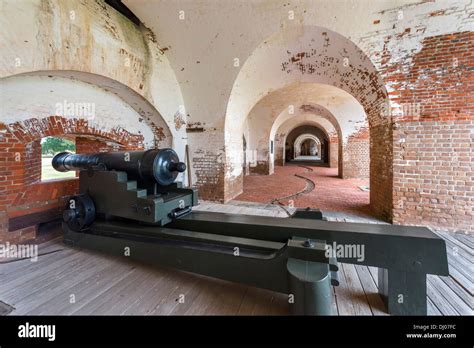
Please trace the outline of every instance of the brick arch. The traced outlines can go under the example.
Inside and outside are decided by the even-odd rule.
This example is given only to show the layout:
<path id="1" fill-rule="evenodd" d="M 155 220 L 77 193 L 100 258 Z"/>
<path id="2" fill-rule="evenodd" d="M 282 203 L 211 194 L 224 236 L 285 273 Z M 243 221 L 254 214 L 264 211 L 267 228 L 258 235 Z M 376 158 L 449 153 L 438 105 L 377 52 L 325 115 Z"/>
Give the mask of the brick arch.
<path id="1" fill-rule="evenodd" d="M 330 144 L 329 157 L 329 163 L 330 167 L 338 167 L 339 176 L 343 178 L 342 147 L 342 141 L 338 140 L 343 138 L 341 128 L 335 116 L 324 106 L 307 102 L 300 105 L 296 110 L 295 114 L 287 116 L 287 112 L 280 114 L 274 121 L 270 135 L 270 139 L 275 139 L 275 146 L 280 152 L 275 151 L 274 161 L 274 165 L 284 165 L 285 159 L 285 148 L 286 136 L 295 128 L 301 125 L 314 125 L 322 129 L 326 132 Z M 328 123 L 322 126 L 321 122 Z M 291 104 L 297 106 L 297 102 Z"/>
<path id="2" fill-rule="evenodd" d="M 50 116 L 39 120 L 34 118 L 20 122 L 17 122 L 7 125 L 4 135 L 8 140 L 8 146 L 7 150 L 14 150 L 15 155 L 24 159 L 31 164 L 35 163 L 35 156 L 38 152 L 37 148 L 41 151 L 40 140 L 49 136 L 62 137 L 67 136 L 82 139 L 89 139 L 89 142 L 95 142 L 94 146 L 87 146 L 85 141 L 81 141 L 82 147 L 91 149 L 95 148 L 99 151 L 105 149 L 114 150 L 114 147 L 104 146 L 99 145 L 102 142 L 112 142 L 118 145 L 122 149 L 134 150 L 143 148 L 143 136 L 138 134 L 133 134 L 119 127 L 112 129 L 107 132 L 90 125 L 84 119 L 67 119 L 61 116 Z M 27 185 L 34 184 L 40 181 L 40 170 L 31 170 L 31 165 L 29 171 L 25 172 L 23 185 Z M 78 151 L 79 154 L 85 151 Z M 21 183 L 21 181 L 16 181 L 16 183 Z"/>
<path id="3" fill-rule="evenodd" d="M 292 115 L 288 115 L 286 108 L 275 119 L 272 125 L 272 128 L 270 132 L 270 137 L 274 136 L 274 135 L 284 124 L 292 119 L 292 120 L 314 116 L 320 117 L 324 119 L 330 123 L 337 133 L 340 138 L 344 137 L 343 136 L 341 127 L 336 117 L 325 107 L 321 105 L 310 102 L 301 103 L 293 102 L 292 105 L 298 106 L 296 112 Z M 325 127 L 320 127 L 323 129 Z"/>
<path id="4" fill-rule="evenodd" d="M 41 181 L 41 139 L 48 136 L 65 137 L 74 137 L 76 141 L 76 153 L 83 153 L 105 151 L 113 151 L 119 148 L 125 150 L 136 150 L 142 148 L 142 136 L 125 131 L 121 132 L 116 129 L 106 132 L 89 125 L 81 119 L 69 119 L 59 116 L 50 116 L 39 120 L 34 118 L 20 122 L 9 124 L 0 123 L 0 157 L 5 159 L 4 165 L 0 169 L 0 241 L 21 242 L 30 240 L 35 238 L 38 225 L 34 225 L 12 230 L 12 219 L 27 215 L 44 214 L 50 216 L 59 211 L 64 205 L 65 198 L 78 192 L 78 181 L 74 178 Z"/>
<path id="5" fill-rule="evenodd" d="M 117 97 L 135 111 L 140 118 L 139 121 L 145 123 L 152 130 L 154 139 L 148 146 L 158 147 L 171 145 L 173 137 L 169 123 L 172 122 L 165 119 L 155 106 L 135 90 L 124 84 L 107 76 L 82 71 L 68 70 L 40 70 L 38 71 L 31 71 L 19 74 L 9 76 L 3 79 L 2 84 L 8 85 L 8 81 L 13 80 L 21 81 L 21 78 L 32 78 L 40 80 L 38 79 L 47 79 L 53 81 L 70 83 L 80 82 L 104 92 Z"/>
<path id="6" fill-rule="evenodd" d="M 48 136 L 63 136 L 76 138 L 78 152 L 114 151 L 118 148 L 127 149 L 139 149 L 156 145 L 166 127 L 163 120 L 163 130 L 152 126 L 142 114 L 147 112 L 146 106 L 151 104 L 142 101 L 142 97 L 130 92 L 129 88 L 103 77 L 81 73 L 81 77 L 94 78 L 94 81 L 85 81 L 77 76 L 62 76 L 64 70 L 55 75 L 50 72 L 31 73 L 12 76 L 2 79 L 2 123 L 0 123 L 0 159 L 5 159 L 5 163 L 0 170 L 0 240 L 18 241 L 33 239 L 39 223 L 48 221 L 54 212 L 62 208 L 64 198 L 78 192 L 77 181 L 73 178 L 61 180 L 41 181 L 41 139 Z M 69 110 L 57 107 L 66 101 L 75 103 L 90 102 L 94 105 L 94 115 L 89 118 L 77 109 Z M 16 225 L 17 217 L 47 214 L 31 226 Z M 148 116 L 153 117 L 153 109 L 150 108 Z M 167 144 L 171 143 L 171 137 L 167 136 Z M 23 98 L 28 93 L 28 99 Z M 113 142 L 112 146 L 106 142 Z"/>
<path id="7" fill-rule="evenodd" d="M 287 131 L 284 140 L 285 144 L 288 143 L 292 144 L 291 146 L 293 149 L 293 159 L 295 154 L 295 149 L 301 145 L 303 139 L 308 135 L 313 136 L 318 138 L 320 143 L 326 140 L 329 147 L 329 135 L 325 128 L 321 126 L 316 122 L 301 122 L 296 125 Z M 285 162 L 286 160 L 286 154 L 285 156 Z"/>
<path id="8" fill-rule="evenodd" d="M 272 156 L 266 148 L 268 144 L 267 136 L 271 140 L 277 126 L 284 119 L 301 117 L 305 115 L 318 115 L 328 120 L 338 132 L 339 144 L 338 153 L 342 154 L 338 163 L 338 170 L 340 178 L 363 177 L 369 177 L 369 137 L 361 138 L 361 133 L 368 129 L 367 117 L 362 106 L 353 96 L 342 90 L 332 86 L 317 84 L 299 83 L 287 86 L 266 95 L 253 107 L 248 117 L 249 129 L 253 129 L 255 136 L 250 138 L 250 146 L 255 149 L 258 145 L 257 158 L 257 166 L 252 170 L 262 174 L 269 174 L 273 173 Z M 358 162 L 352 154 L 365 152 L 367 160 Z M 293 113 L 288 112 L 291 105 Z"/>
<path id="9" fill-rule="evenodd" d="M 319 122 L 315 121 L 301 121 L 290 128 L 286 131 L 283 139 L 283 143 L 285 147 L 287 140 L 288 136 L 294 131 L 301 127 L 308 126 L 314 127 L 320 130 L 324 135 L 328 143 L 328 156 L 327 161 L 330 165 L 330 159 L 333 149 L 332 151 L 330 147 L 331 143 L 331 135 L 324 126 L 322 126 Z M 283 165 L 286 160 L 286 154 L 284 146 L 283 148 Z M 335 133 L 337 139 L 338 139 L 337 130 L 333 133 L 333 137 Z M 286 124 L 284 122 L 279 128 L 280 128 Z M 336 155 L 339 156 L 339 152 L 338 149 Z"/>
<path id="10" fill-rule="evenodd" d="M 122 97 L 122 91 L 127 91 L 129 106 L 134 106 L 136 100 L 137 112 L 145 122 L 152 121 L 156 128 L 150 123 L 159 141 L 163 134 L 167 137 L 168 144 L 158 143 L 150 146 L 173 146 L 181 158 L 184 154 L 186 127 L 182 127 L 182 122 L 185 118 L 183 97 L 175 73 L 168 60 L 168 54 L 162 49 L 151 31 L 141 26 L 130 25 L 130 21 L 110 6 L 106 6 L 100 1 L 82 1 L 73 5 L 59 1 L 48 1 L 46 6 L 6 4 L 10 11 L 21 11 L 25 17 L 37 19 L 28 22 L 28 27 L 14 18 L 5 18 L 8 28 L 4 33 L 5 44 L 8 49 L 4 51 L 0 60 L 0 78 L 7 79 L 13 76 L 39 74 L 74 78 L 103 88 Z M 76 15 L 74 21 L 65 20 L 72 9 Z M 168 132 L 173 136 L 168 139 Z"/>
<path id="11" fill-rule="evenodd" d="M 293 131 L 303 126 L 310 126 L 319 129 L 325 135 L 326 139 L 329 139 L 329 134 L 325 128 L 319 123 L 315 121 L 311 122 L 303 122 L 298 124 L 293 127 L 287 132 L 287 136 Z"/>
<path id="12" fill-rule="evenodd" d="M 62 116 L 56 116 L 52 115 L 41 119 L 34 118 L 5 125 L 5 133 L 10 134 L 19 141 L 23 143 L 27 143 L 39 140 L 45 137 L 52 136 L 86 136 L 114 142 L 128 149 L 138 149 L 143 148 L 143 136 L 139 134 L 134 134 L 120 127 L 117 127 L 106 131 L 88 123 L 87 120 L 77 118 L 69 119 Z"/>
<path id="13" fill-rule="evenodd" d="M 295 156 L 296 158 L 297 149 L 301 147 L 304 142 L 309 139 L 312 140 L 321 147 L 322 144 L 321 143 L 320 139 L 316 136 L 312 134 L 302 134 L 296 138 L 294 142 L 294 146 Z"/>

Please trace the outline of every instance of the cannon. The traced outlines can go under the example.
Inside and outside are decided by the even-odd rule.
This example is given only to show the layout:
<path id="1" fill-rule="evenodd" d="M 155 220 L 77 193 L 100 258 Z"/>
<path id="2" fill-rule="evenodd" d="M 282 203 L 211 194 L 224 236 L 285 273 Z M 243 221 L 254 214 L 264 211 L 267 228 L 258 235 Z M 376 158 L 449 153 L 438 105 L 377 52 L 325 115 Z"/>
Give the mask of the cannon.
<path id="1" fill-rule="evenodd" d="M 197 193 L 195 189 L 183 188 L 180 183 L 175 183 L 178 174 L 184 172 L 186 168 L 185 164 L 180 161 L 175 151 L 171 149 L 152 149 L 145 151 L 138 151 L 84 154 L 59 153 L 52 159 L 52 166 L 60 172 L 71 171 L 80 171 L 79 181 L 80 194 L 70 198 L 67 209 L 63 212 L 63 217 L 71 229 L 78 231 L 85 228 L 92 223 L 97 215 L 119 218 L 164 225 L 170 222 L 175 218 L 191 212 L 191 207 L 197 204 Z"/>
<path id="2" fill-rule="evenodd" d="M 180 161 L 175 151 L 171 149 L 151 149 L 153 150 L 88 154 L 87 155 L 73 154 L 66 152 L 59 153 L 53 158 L 52 163 L 53 168 L 60 172 L 101 169 L 106 170 L 124 171 L 129 175 L 129 179 L 135 178 L 145 182 L 154 182 L 166 186 L 172 184 L 176 179 L 178 174 L 186 171 L 186 165 Z"/>
<path id="3" fill-rule="evenodd" d="M 70 245 L 93 249 L 116 255 L 127 255 L 140 261 L 241 283 L 287 294 L 291 313 L 301 315 L 332 315 L 332 286 L 338 286 L 339 262 L 378 267 L 379 292 L 390 314 L 407 315 L 427 315 L 426 274 L 449 275 L 445 242 L 427 228 L 402 226 L 324 221 L 322 213 L 315 209 L 297 209 L 289 219 L 191 210 L 198 204 L 198 193 L 195 188 L 183 187 L 177 180 L 178 174 L 187 169 L 172 149 L 156 149 L 146 151 L 107 153 L 84 155 L 60 153 L 53 160 L 53 167 L 60 171 L 79 170 L 79 194 L 70 198 L 63 215 L 64 242 Z M 362 246 L 363 255 L 348 253 Z"/>

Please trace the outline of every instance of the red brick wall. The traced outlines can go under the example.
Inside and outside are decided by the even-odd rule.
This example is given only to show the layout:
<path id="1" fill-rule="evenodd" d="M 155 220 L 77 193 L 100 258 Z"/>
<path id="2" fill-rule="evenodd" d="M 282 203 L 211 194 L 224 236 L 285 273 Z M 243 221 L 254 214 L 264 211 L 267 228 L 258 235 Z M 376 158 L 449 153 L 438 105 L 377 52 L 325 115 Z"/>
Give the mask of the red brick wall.
<path id="1" fill-rule="evenodd" d="M 89 126 L 86 121 L 66 119 L 58 116 L 52 116 L 41 120 L 34 119 L 7 125 L 0 123 L 0 242 L 8 241 L 15 243 L 30 241 L 36 237 L 37 226 L 32 226 L 14 231 L 8 231 L 9 219 L 34 213 L 46 211 L 64 206 L 66 198 L 78 191 L 78 184 L 77 179 L 64 179 L 41 182 L 41 139 L 48 136 L 61 136 L 76 137 L 77 153 L 83 153 L 117 149 L 99 139 L 103 139 L 120 144 L 126 149 L 141 149 L 143 139 L 141 135 L 134 135 L 124 131 L 113 130 L 108 133 Z M 87 138 L 79 137 L 86 134 Z"/>
<path id="2" fill-rule="evenodd" d="M 424 39 L 421 51 L 414 56 L 411 63 L 406 62 L 402 69 L 389 71 L 389 78 L 397 83 L 397 87 L 391 98 L 402 107 L 402 114 L 395 118 L 394 133 L 394 222 L 401 224 L 416 224 L 432 226 L 450 230 L 473 230 L 474 176 L 472 149 L 474 130 L 474 78 L 473 74 L 474 58 L 474 32 L 464 32 L 448 35 L 442 35 Z"/>
<path id="3" fill-rule="evenodd" d="M 210 200 L 220 202 L 226 202 L 241 193 L 243 180 L 242 175 L 233 178 L 225 177 L 225 173 L 232 172 L 234 165 L 243 165 L 232 163 L 226 163 L 226 159 L 225 148 L 221 132 L 212 127 L 207 127 L 199 123 L 188 128 L 188 142 L 191 144 L 200 144 L 194 148 L 190 148 L 193 179 L 192 185 L 199 189 L 199 198 L 205 200 Z M 189 130 L 202 127 L 204 129 L 198 132 Z"/>
<path id="4" fill-rule="evenodd" d="M 75 140 L 76 149 L 76 153 L 81 154 L 95 153 L 100 152 L 119 151 L 122 147 L 118 144 L 110 141 L 108 142 L 103 140 L 85 137 L 81 137 L 77 136 Z"/>
<path id="5" fill-rule="evenodd" d="M 25 179 L 25 185 L 32 184 L 41 180 L 41 140 L 36 140 L 25 145 L 24 158 L 24 171 L 21 171 L 21 174 L 23 174 Z"/>
<path id="6" fill-rule="evenodd" d="M 243 174 L 242 174 L 237 177 L 230 180 L 227 180 L 225 184 L 225 192 L 224 201 L 227 202 L 231 200 L 242 193 L 243 191 Z"/>
<path id="7" fill-rule="evenodd" d="M 393 217 L 393 202 L 392 198 L 393 184 L 393 165 L 392 156 L 393 134 L 391 124 L 380 124 L 371 126 L 370 133 L 370 201 L 371 209 L 376 216 L 387 221 L 391 222 Z"/>
<path id="8" fill-rule="evenodd" d="M 199 196 L 201 199 L 222 202 L 224 201 L 225 194 L 224 171 L 224 166 L 220 158 L 224 155 L 207 152 L 203 150 L 197 150 L 194 154 L 192 161 L 193 163 L 193 168 L 196 172 L 197 182 L 193 185 L 199 188 Z"/>
<path id="9" fill-rule="evenodd" d="M 277 133 L 276 135 L 275 133 L 274 144 L 274 166 L 282 166 L 284 165 L 283 161 L 285 145 L 284 140 L 285 142 L 285 134 L 281 134 Z"/>
<path id="10" fill-rule="evenodd" d="M 459 230 L 472 231 L 474 224 L 474 170 L 472 154 L 472 145 L 474 138 L 474 121 L 446 121 L 438 122 L 404 122 L 399 124 L 395 133 L 394 162 L 394 223 L 407 224 L 428 225 L 450 230 Z"/>
<path id="11" fill-rule="evenodd" d="M 332 134 L 331 136 L 330 134 L 329 145 L 330 149 L 329 154 L 329 167 L 334 168 L 338 167 L 339 159 L 339 139 L 337 135 L 338 134 Z"/>
<path id="12" fill-rule="evenodd" d="M 232 199 L 241 193 L 243 188 L 243 174 L 231 179 L 232 178 L 225 178 L 224 174 L 226 171 L 222 160 L 223 154 L 218 154 L 200 149 L 199 149 L 194 152 L 192 162 L 194 172 L 195 171 L 197 180 L 192 186 L 199 188 L 199 199 L 208 200 L 219 202 L 226 202 Z"/>
<path id="13" fill-rule="evenodd" d="M 370 152 L 369 129 L 364 128 L 349 137 L 346 145 L 344 151 L 343 162 L 344 160 L 343 175 L 344 178 L 369 178 L 370 174 Z"/>

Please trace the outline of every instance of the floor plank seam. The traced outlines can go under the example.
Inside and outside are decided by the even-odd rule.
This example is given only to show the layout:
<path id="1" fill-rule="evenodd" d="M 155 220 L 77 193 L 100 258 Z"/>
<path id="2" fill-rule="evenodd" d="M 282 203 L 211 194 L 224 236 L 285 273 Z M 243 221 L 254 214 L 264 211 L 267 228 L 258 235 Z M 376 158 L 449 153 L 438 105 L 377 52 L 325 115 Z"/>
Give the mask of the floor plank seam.
<path id="1" fill-rule="evenodd" d="M 238 314 L 239 313 L 241 309 L 245 298 L 248 292 L 248 286 L 246 286 L 245 291 L 242 297 L 236 313 Z"/>
<path id="2" fill-rule="evenodd" d="M 31 257 L 23 257 L 25 258 L 20 258 L 7 261 L 0 261 L 0 265 L 13 263 L 16 262 L 20 261 L 27 260 L 31 259 Z M 37 255 L 37 257 L 43 256 L 55 253 L 59 251 L 65 250 L 64 249 L 63 247 L 62 249 L 52 250 L 54 251 L 47 252 L 40 254 Z"/>
<path id="3" fill-rule="evenodd" d="M 360 279 L 360 274 L 357 267 L 355 267 L 356 273 L 358 275 L 360 283 L 364 293 L 367 304 L 368 303 L 370 311 L 371 311 L 372 315 L 375 315 L 371 304 L 370 303 L 369 299 L 367 295 L 367 291 L 361 278 Z"/>
<path id="4" fill-rule="evenodd" d="M 92 297 L 78 308 L 71 313 L 71 315 L 81 310 L 91 302 L 109 290 L 114 286 L 121 281 L 135 270 L 136 266 L 133 266 L 128 272 L 124 272 L 117 280 L 101 291 L 96 294 L 96 296 Z"/>

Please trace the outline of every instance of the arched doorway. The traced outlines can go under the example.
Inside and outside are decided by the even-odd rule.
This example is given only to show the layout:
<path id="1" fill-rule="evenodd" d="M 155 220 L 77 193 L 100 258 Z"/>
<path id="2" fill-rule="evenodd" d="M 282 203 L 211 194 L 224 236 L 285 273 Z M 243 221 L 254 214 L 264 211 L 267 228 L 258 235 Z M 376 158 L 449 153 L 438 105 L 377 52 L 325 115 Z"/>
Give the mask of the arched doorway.
<path id="1" fill-rule="evenodd" d="M 342 164 L 342 157 L 343 151 L 339 151 L 340 142 L 339 141 L 341 131 L 336 119 L 324 115 L 322 108 L 317 114 L 313 113 L 302 113 L 290 117 L 285 114 L 280 114 L 275 121 L 272 127 L 270 138 L 275 138 L 275 151 L 274 166 L 284 166 L 287 161 L 292 158 L 292 145 L 286 141 L 288 134 L 295 129 L 301 126 L 312 126 L 324 131 L 324 139 L 321 143 L 324 151 L 321 151 L 322 159 L 326 162 L 330 168 L 338 168 L 340 161 Z M 338 176 L 343 177 L 342 172 L 338 170 Z"/>
<path id="2" fill-rule="evenodd" d="M 300 161 L 307 161 L 314 162 L 315 165 L 329 165 L 328 161 L 329 157 L 329 141 L 327 133 L 324 130 L 313 124 L 304 124 L 294 128 L 285 135 L 285 144 L 288 144 L 285 155 L 285 163 L 297 160 Z"/>
<path id="3" fill-rule="evenodd" d="M 392 193 L 393 189 L 392 172 L 392 133 L 388 94 L 378 71 L 364 53 L 350 40 L 328 29 L 314 26 L 306 26 L 296 29 L 287 29 L 265 40 L 249 57 L 237 77 L 228 103 L 226 117 L 226 134 L 239 133 L 247 117 L 255 119 L 260 132 L 269 134 L 274 120 L 284 109 L 294 110 L 304 103 L 322 105 L 337 117 L 342 131 L 342 136 L 339 140 L 340 147 L 353 141 L 363 139 L 367 145 L 362 149 L 367 152 L 365 165 L 370 167 L 370 200 L 373 212 L 379 217 L 390 220 L 392 216 Z M 257 165 L 261 165 L 271 173 L 273 159 L 266 144 L 248 138 L 247 142 L 251 148 L 257 148 Z M 352 148 L 346 147 L 349 152 L 344 154 L 344 173 L 359 175 L 358 170 L 362 168 L 356 158 L 359 148 L 358 144 Z M 355 115 L 363 115 L 356 122 L 352 122 L 352 128 L 345 127 Z M 228 148 L 229 156 L 233 156 L 231 140 Z M 377 148 L 368 145 L 369 137 L 372 144 L 377 144 Z M 276 65 L 267 63 L 276 60 L 281 63 Z M 236 170 L 228 176 L 240 175 Z M 345 118 L 347 123 L 343 125 Z"/>
<path id="4" fill-rule="evenodd" d="M 294 160 L 319 161 L 321 160 L 321 152 L 322 148 L 321 141 L 318 137 L 311 134 L 300 134 L 294 141 L 293 146 Z"/>
<path id="5" fill-rule="evenodd" d="M 38 224 L 49 222 L 55 215 L 49 211 L 64 207 L 64 198 L 78 192 L 78 182 L 76 177 L 42 179 L 43 168 L 42 147 L 45 138 L 51 137 L 66 139 L 74 143 L 76 153 L 85 153 L 124 150 L 135 150 L 160 146 L 172 146 L 173 138 L 168 126 L 156 109 L 135 92 L 117 82 L 95 74 L 94 78 L 121 89 L 113 91 L 76 78 L 63 76 L 63 72 L 29 73 L 7 77 L 1 80 L 2 128 L 2 141 L 7 141 L 8 145 L 1 154 L 9 157 L 5 180 L 0 181 L 0 191 L 7 193 L 3 208 L 0 212 L 8 221 L 13 216 L 17 217 L 28 216 L 32 210 L 47 213 L 32 225 L 24 227 L 34 235 Z M 147 107 L 149 118 L 144 119 L 140 111 Z M 16 228 L 15 233 L 23 233 L 23 228 Z M 131 106 L 126 100 L 134 100 Z M 81 73 L 83 77 L 93 74 Z"/>

